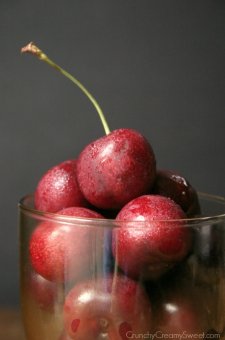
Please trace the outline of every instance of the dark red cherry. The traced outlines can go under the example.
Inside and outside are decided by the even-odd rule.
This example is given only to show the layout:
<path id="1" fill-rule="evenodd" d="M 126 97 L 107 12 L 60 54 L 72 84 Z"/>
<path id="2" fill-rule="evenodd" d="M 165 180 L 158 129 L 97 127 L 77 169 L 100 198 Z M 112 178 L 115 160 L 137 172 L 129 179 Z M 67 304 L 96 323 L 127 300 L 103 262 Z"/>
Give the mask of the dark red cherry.
<path id="1" fill-rule="evenodd" d="M 87 340 L 105 339 L 112 340 L 121 340 L 129 339 L 129 335 L 144 333 L 151 330 L 152 326 L 151 304 L 145 291 L 140 284 L 124 276 L 120 276 L 116 275 L 82 282 L 76 285 L 68 294 L 65 300 L 64 309 L 64 314 L 65 328 L 67 332 L 72 339 Z"/>
<path id="2" fill-rule="evenodd" d="M 134 198 L 148 192 L 152 186 L 155 178 L 156 168 L 155 156 L 151 147 L 147 140 L 139 133 L 131 129 L 118 129 L 86 146 L 79 156 L 77 163 L 77 177 L 80 188 L 83 194 L 88 201 L 95 206 L 102 209 L 118 209 Z"/>
<path id="3" fill-rule="evenodd" d="M 157 170 L 156 181 L 155 179 L 154 185 L 152 191 L 156 194 L 165 196 L 170 198 L 180 205 L 184 211 L 187 215 L 189 217 L 195 216 L 200 214 L 200 207 L 197 193 L 196 191 L 187 180 L 186 178 L 172 171 L 168 170 Z"/>
<path id="4" fill-rule="evenodd" d="M 65 280 L 77 280 L 90 274 L 94 270 L 93 265 L 93 254 L 96 254 L 96 239 L 98 239 L 100 244 L 103 234 L 103 230 L 100 228 L 88 227 L 88 221 L 85 226 L 83 225 L 79 225 L 79 222 L 75 225 L 63 222 L 55 222 L 47 221 L 40 224 L 34 231 L 31 237 L 29 248 L 30 254 L 30 261 L 35 271 L 48 280 L 62 282 Z M 66 215 L 75 217 L 94 218 L 103 218 L 101 215 L 86 208 L 76 207 L 70 207 L 57 212 L 61 215 Z"/>
<path id="5" fill-rule="evenodd" d="M 186 256 L 190 250 L 192 237 L 189 229 L 185 227 L 184 220 L 186 216 L 180 207 L 173 201 L 166 197 L 155 195 L 145 195 L 135 199 L 130 202 L 121 210 L 116 219 L 120 228 L 116 228 L 113 232 L 112 248 L 115 259 L 121 269 L 128 275 L 135 278 L 142 277 L 146 279 L 154 279 L 160 276 Z"/>
<path id="6" fill-rule="evenodd" d="M 170 334 L 181 333 L 185 332 L 190 334 L 199 333 L 203 331 L 199 323 L 199 319 L 201 316 L 197 314 L 197 312 L 192 305 L 193 304 L 189 301 L 182 300 L 178 301 L 169 301 L 165 302 L 161 307 L 158 318 L 156 327 L 156 331 L 165 332 L 163 333 Z"/>
<path id="7" fill-rule="evenodd" d="M 35 191 L 34 200 L 35 207 L 37 210 L 51 212 L 56 212 L 64 208 L 75 206 L 87 206 L 87 203 L 82 194 L 77 183 L 76 174 L 76 160 L 68 160 L 55 166 L 47 171 L 40 180 Z"/>
<path id="8" fill-rule="evenodd" d="M 188 335 L 201 334 L 206 331 L 210 321 L 209 318 L 209 310 L 204 300 L 204 292 L 200 287 L 193 286 L 191 282 L 182 283 L 176 282 L 176 286 L 168 288 L 166 285 L 161 288 L 161 296 L 155 309 L 154 320 L 154 332 L 162 334 L 172 335 L 177 334 L 177 336 L 184 334 Z"/>

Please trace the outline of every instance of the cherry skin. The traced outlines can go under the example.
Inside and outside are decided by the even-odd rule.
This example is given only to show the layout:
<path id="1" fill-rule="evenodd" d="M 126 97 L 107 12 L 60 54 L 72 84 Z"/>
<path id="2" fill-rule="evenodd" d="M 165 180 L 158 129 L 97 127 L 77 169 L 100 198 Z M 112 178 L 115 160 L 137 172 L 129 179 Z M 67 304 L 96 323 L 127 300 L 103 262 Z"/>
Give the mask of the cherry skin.
<path id="1" fill-rule="evenodd" d="M 84 196 L 90 203 L 99 208 L 104 209 L 119 209 L 125 204 L 134 198 L 148 192 L 152 186 L 155 178 L 156 168 L 155 156 L 151 147 L 147 140 L 139 133 L 131 129 L 118 129 L 86 146 L 79 156 L 77 162 L 77 177 L 80 188 Z"/>
<path id="2" fill-rule="evenodd" d="M 189 218 L 200 214 L 200 207 L 197 192 L 185 178 L 177 173 L 169 170 L 157 170 L 156 180 L 155 180 L 152 192 L 156 194 L 165 196 L 170 198 L 180 205 Z"/>
<path id="3" fill-rule="evenodd" d="M 86 226 L 73 225 L 55 221 L 53 222 L 42 222 L 34 231 L 31 237 L 29 248 L 31 264 L 36 272 L 48 280 L 60 282 L 74 280 L 78 280 L 87 275 L 93 270 L 92 265 L 92 252 L 96 251 L 93 244 L 96 237 L 100 238 L 103 237 L 103 233 L 95 228 L 88 228 L 88 221 Z M 91 218 L 104 218 L 99 214 L 89 209 L 80 207 L 70 207 L 57 212 L 61 215 L 64 215 L 76 217 Z"/>
<path id="4" fill-rule="evenodd" d="M 51 212 L 56 212 L 64 208 L 75 206 L 87 206 L 87 203 L 82 194 L 77 183 L 76 174 L 76 160 L 67 160 L 53 167 L 46 172 L 42 177 L 39 182 L 35 191 L 34 200 L 35 207 L 37 210 Z"/>
<path id="5" fill-rule="evenodd" d="M 151 330 L 152 325 L 151 304 L 145 291 L 139 283 L 128 278 L 128 277 L 116 275 L 82 282 L 74 286 L 65 299 L 64 310 L 64 314 L 65 330 L 72 339 L 87 340 L 105 339 L 112 340 L 124 340 L 129 338 L 127 334 L 134 334 L 144 333 Z"/>
<path id="6" fill-rule="evenodd" d="M 128 275 L 134 278 L 155 279 L 159 277 L 184 258 L 190 250 L 192 237 L 190 231 L 184 226 L 184 222 L 180 220 L 185 218 L 186 216 L 180 207 L 173 201 L 166 197 L 155 195 L 144 195 L 133 200 L 126 205 L 119 213 L 116 219 L 120 228 L 114 229 L 112 239 L 112 250 L 116 261 L 121 269 Z"/>

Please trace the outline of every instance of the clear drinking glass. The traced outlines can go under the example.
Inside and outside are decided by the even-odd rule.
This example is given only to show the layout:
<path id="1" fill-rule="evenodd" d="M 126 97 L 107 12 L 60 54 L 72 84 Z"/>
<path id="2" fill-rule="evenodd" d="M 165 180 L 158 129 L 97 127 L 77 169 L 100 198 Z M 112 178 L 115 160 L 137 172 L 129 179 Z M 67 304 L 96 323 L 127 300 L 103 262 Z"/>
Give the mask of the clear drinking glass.
<path id="1" fill-rule="evenodd" d="M 225 199 L 204 194 L 199 194 L 202 217 L 177 221 L 164 221 L 166 233 L 168 226 L 176 228 L 180 223 L 190 237 L 191 244 L 186 255 L 178 261 L 160 263 L 160 249 L 155 249 L 151 264 L 146 269 L 152 275 L 146 276 L 145 270 L 135 275 L 129 268 L 130 261 L 135 252 L 123 256 L 123 244 L 118 244 L 119 240 L 118 234 L 122 229 L 129 231 L 138 236 L 160 221 L 144 222 L 120 222 L 108 219 L 104 220 L 78 218 L 37 211 L 33 208 L 33 196 L 27 196 L 19 203 L 20 223 L 20 253 L 21 303 L 25 332 L 28 340 L 64 340 L 75 339 L 79 340 L 162 339 L 174 337 L 181 339 L 190 337 L 199 338 L 224 338 L 225 328 Z M 39 231 L 45 229 L 43 238 L 37 238 Z M 57 242 L 50 243 L 46 248 L 46 242 L 55 238 Z M 166 244 L 170 245 L 174 241 L 168 237 Z M 34 248 L 32 242 L 36 236 L 38 241 Z M 138 266 L 139 257 L 134 266 L 134 273 Z M 120 266 L 121 260 L 123 265 L 121 270 Z"/>

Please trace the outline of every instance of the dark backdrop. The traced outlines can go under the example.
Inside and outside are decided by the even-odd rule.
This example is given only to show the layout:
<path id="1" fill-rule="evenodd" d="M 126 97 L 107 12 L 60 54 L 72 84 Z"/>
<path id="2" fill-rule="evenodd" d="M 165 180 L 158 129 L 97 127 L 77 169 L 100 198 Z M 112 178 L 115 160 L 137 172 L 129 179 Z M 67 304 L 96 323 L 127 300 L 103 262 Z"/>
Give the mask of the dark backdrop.
<path id="1" fill-rule="evenodd" d="M 74 74 L 95 94 L 104 110 L 111 128 L 128 127 L 136 128 L 150 140 L 157 156 L 158 167 L 174 169 L 185 175 L 198 190 L 225 196 L 224 176 L 225 172 L 225 92 L 225 0 L 49 0 L 0 0 L 0 8 L 0 186 L 1 190 L 0 215 L 1 219 L 0 232 L 0 276 L 0 304 L 18 304 L 17 200 L 26 193 L 33 191 L 40 176 L 50 167 L 66 159 L 76 157 L 84 145 L 103 134 L 103 129 L 92 106 L 79 90 L 49 67 L 30 56 L 20 56 L 20 48 L 32 39 L 54 59 Z"/>

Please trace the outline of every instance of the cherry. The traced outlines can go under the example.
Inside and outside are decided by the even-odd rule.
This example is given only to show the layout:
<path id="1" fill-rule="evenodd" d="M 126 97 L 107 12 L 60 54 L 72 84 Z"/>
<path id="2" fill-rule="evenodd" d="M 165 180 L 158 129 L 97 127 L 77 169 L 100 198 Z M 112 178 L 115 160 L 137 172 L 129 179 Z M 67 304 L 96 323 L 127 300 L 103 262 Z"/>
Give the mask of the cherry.
<path id="1" fill-rule="evenodd" d="M 154 310 L 155 311 L 154 318 L 154 331 L 158 334 L 165 334 L 169 335 L 174 334 L 190 334 L 194 335 L 202 333 L 207 329 L 209 322 L 208 307 L 204 300 L 205 298 L 204 291 L 199 287 L 192 285 L 192 282 L 185 281 L 181 279 L 181 280 L 177 282 L 173 281 L 173 285 L 166 282 L 159 288 L 159 297 Z"/>
<path id="2" fill-rule="evenodd" d="M 155 177 L 155 157 L 152 148 L 144 137 L 139 133 L 131 129 L 118 129 L 86 146 L 78 158 L 77 165 L 77 177 L 80 188 L 87 200 L 93 205 L 103 209 L 117 209 L 121 207 L 132 199 L 147 192 L 153 184 Z"/>
<path id="3" fill-rule="evenodd" d="M 115 259 L 122 270 L 128 275 L 135 278 L 142 277 L 146 279 L 155 279 L 159 277 L 178 262 L 182 260 L 188 253 L 190 249 L 192 241 L 192 236 L 190 230 L 185 227 L 185 222 L 180 220 L 186 217 L 180 206 L 169 198 L 157 195 L 144 195 L 133 200 L 123 207 L 116 218 L 118 222 L 119 228 L 115 228 L 113 232 L 112 249 Z"/>
<path id="4" fill-rule="evenodd" d="M 163 303 L 161 307 L 158 311 L 158 316 L 156 322 L 156 327 L 155 331 L 159 332 L 163 332 L 165 334 L 176 334 L 178 333 L 183 334 L 184 332 L 187 334 L 201 334 L 204 330 L 204 324 L 200 313 L 197 307 L 190 298 L 175 298 L 173 299 L 169 299 Z"/>
<path id="5" fill-rule="evenodd" d="M 76 160 L 68 160 L 53 167 L 46 172 L 40 180 L 35 191 L 34 200 L 35 208 L 42 211 L 52 212 L 56 212 L 64 208 L 75 206 L 87 206 L 87 203 L 82 194 L 77 183 L 76 174 Z"/>
<path id="6" fill-rule="evenodd" d="M 33 298 L 41 309 L 52 311 L 54 309 L 54 305 L 60 303 L 58 302 L 63 301 L 62 286 L 57 284 L 58 283 L 47 280 L 40 275 L 36 273 L 32 272 L 30 276 L 27 284 L 27 288 L 32 296 Z"/>
<path id="7" fill-rule="evenodd" d="M 72 339 L 87 340 L 105 339 L 112 340 L 123 340 L 128 339 L 128 333 L 133 334 L 145 333 L 151 329 L 152 325 L 151 304 L 145 291 L 140 284 L 124 276 L 109 276 L 95 280 L 84 281 L 76 284 L 68 294 L 65 300 L 64 309 L 65 328 L 67 332 Z"/>
<path id="8" fill-rule="evenodd" d="M 31 237 L 29 247 L 31 263 L 36 272 L 48 280 L 62 282 L 65 280 L 69 281 L 73 279 L 77 280 L 89 274 L 94 270 L 93 267 L 92 253 L 96 254 L 96 249 L 94 247 L 96 243 L 95 239 L 98 238 L 100 243 L 103 236 L 103 229 L 98 230 L 94 227 L 88 228 L 88 221 L 85 226 L 79 225 L 79 221 L 75 227 L 75 225 L 63 222 L 53 222 L 47 221 L 41 223 L 34 231 Z M 57 212 L 61 215 L 64 215 L 87 218 L 104 218 L 99 214 L 89 209 L 80 207 L 70 207 Z"/>
<path id="9" fill-rule="evenodd" d="M 190 217 L 200 214 L 200 207 L 198 199 L 198 196 L 196 191 L 187 180 L 187 179 L 175 172 L 168 170 L 157 170 L 156 181 L 155 179 L 154 186 L 152 192 L 156 193 L 156 194 L 165 196 L 170 198 L 180 205 L 189 218 Z"/>

